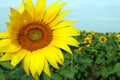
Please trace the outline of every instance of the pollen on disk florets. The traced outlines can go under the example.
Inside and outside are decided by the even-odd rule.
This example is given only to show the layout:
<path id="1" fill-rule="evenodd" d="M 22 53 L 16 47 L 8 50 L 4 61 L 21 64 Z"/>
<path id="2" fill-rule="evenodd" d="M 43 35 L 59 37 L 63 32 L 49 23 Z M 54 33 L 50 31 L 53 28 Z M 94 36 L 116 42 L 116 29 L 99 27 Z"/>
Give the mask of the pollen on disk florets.
<path id="1" fill-rule="evenodd" d="M 43 34 L 41 30 L 39 28 L 36 28 L 29 30 L 28 35 L 29 39 L 33 41 L 36 41 L 41 39 L 43 35 L 41 34 Z"/>
<path id="2" fill-rule="evenodd" d="M 33 23 L 29 24 L 20 29 L 20 31 L 18 35 L 18 43 L 25 49 L 30 50 L 28 51 L 32 51 L 45 47 L 46 46 L 51 42 L 52 38 L 52 32 L 48 25 L 42 24 L 38 24 Z"/>

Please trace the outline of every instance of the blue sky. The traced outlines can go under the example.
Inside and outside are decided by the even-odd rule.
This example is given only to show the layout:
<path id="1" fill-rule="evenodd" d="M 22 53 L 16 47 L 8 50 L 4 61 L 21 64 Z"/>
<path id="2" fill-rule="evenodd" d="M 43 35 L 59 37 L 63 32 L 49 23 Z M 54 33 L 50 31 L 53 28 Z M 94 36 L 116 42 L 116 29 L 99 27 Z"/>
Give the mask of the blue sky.
<path id="1" fill-rule="evenodd" d="M 85 30 L 89 31 L 94 30 L 98 32 L 120 32 L 120 9 L 119 11 L 120 7 L 120 0 L 61 0 L 61 2 L 67 2 L 67 3 L 64 9 L 63 10 L 69 9 L 73 11 L 64 18 L 67 19 L 75 20 L 79 21 L 77 23 L 72 26 L 74 26 L 80 30 Z M 1 26 L 0 31 L 7 31 L 7 30 L 5 22 L 10 20 L 8 15 L 10 14 L 9 9 L 9 7 L 12 7 L 17 9 L 17 8 L 20 4 L 22 0 L 0 0 L 0 28 Z M 57 0 L 47 0 L 47 6 L 51 4 L 55 1 Z M 32 0 L 35 2 L 38 0 Z"/>

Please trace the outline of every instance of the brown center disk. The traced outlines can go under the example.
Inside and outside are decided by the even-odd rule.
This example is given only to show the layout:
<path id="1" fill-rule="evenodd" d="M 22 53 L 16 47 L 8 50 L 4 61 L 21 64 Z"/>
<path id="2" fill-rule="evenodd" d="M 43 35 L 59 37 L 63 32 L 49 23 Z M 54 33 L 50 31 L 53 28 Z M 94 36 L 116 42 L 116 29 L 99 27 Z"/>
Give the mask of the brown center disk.
<path id="1" fill-rule="evenodd" d="M 18 40 L 19 44 L 23 47 L 22 48 L 26 49 L 30 51 L 32 51 L 42 48 L 46 46 L 51 42 L 52 38 L 52 32 L 48 26 L 49 25 L 35 24 L 30 24 L 26 26 L 21 29 L 18 35 Z"/>
<path id="2" fill-rule="evenodd" d="M 106 40 L 103 38 L 101 38 L 101 41 L 104 42 Z"/>

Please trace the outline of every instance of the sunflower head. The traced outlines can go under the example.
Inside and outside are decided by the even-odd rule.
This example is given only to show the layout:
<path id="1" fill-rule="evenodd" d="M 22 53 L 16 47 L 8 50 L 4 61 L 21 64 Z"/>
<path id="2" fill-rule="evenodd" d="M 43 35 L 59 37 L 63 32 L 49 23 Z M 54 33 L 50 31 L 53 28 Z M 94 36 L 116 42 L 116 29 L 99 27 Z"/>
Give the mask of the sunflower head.
<path id="1" fill-rule="evenodd" d="M 89 38 L 92 39 L 94 37 L 90 34 L 86 36 Z"/>
<path id="2" fill-rule="evenodd" d="M 89 44 L 91 44 L 92 43 L 91 38 L 87 37 L 84 39 L 84 43 Z"/>
<path id="3" fill-rule="evenodd" d="M 84 47 L 79 47 L 75 50 L 77 51 L 81 51 L 84 50 Z"/>
<path id="4" fill-rule="evenodd" d="M 97 52 L 97 50 L 91 50 L 90 54 L 96 54 Z"/>
<path id="5" fill-rule="evenodd" d="M 18 36 L 17 41 L 18 39 L 18 44 L 20 44 L 23 48 L 28 50 L 31 51 L 37 50 L 46 46 L 51 42 L 52 38 L 52 30 L 49 30 L 51 29 L 47 26 L 49 25 L 41 24 L 36 24 L 33 23 L 29 24 L 20 29 L 20 32 L 16 35 Z"/>
<path id="6" fill-rule="evenodd" d="M 120 38 L 120 34 L 117 34 L 116 37 L 119 38 Z"/>
<path id="7" fill-rule="evenodd" d="M 120 34 L 118 34 L 120 33 L 116 34 L 116 39 L 117 37 L 118 42 L 120 42 Z"/>
<path id="8" fill-rule="evenodd" d="M 81 31 L 81 35 L 85 36 L 86 34 L 86 30 L 82 30 L 84 31 Z"/>
<path id="9" fill-rule="evenodd" d="M 4 52 L 5 54 L 0 59 L 0 61 L 4 61 L 11 60 L 11 64 L 14 66 L 16 66 L 21 60 L 25 71 L 29 76 L 31 71 L 32 76 L 37 80 L 42 71 L 46 73 L 46 74 L 50 76 L 50 72 L 48 64 L 49 62 L 54 68 L 59 69 L 58 63 L 59 64 L 63 65 L 64 60 L 63 53 L 62 55 L 61 49 L 63 49 L 69 53 L 72 54 L 72 52 L 68 45 L 79 47 L 79 42 L 75 39 L 72 37 L 80 35 L 80 31 L 70 25 L 76 22 L 73 20 L 62 20 L 63 17 L 71 11 L 69 10 L 68 10 L 61 12 L 61 9 L 65 6 L 66 2 L 59 4 L 60 0 L 58 0 L 51 5 L 46 9 L 46 0 L 37 0 L 37 2 L 36 7 L 33 3 L 32 0 L 23 0 L 22 4 L 18 10 L 16 10 L 12 8 L 10 9 L 11 13 L 10 18 L 10 22 L 7 22 L 8 30 L 8 32 L 2 33 L 0 33 L 0 38 L 2 38 L 2 40 L 0 40 L 0 52 Z"/>
<path id="10" fill-rule="evenodd" d="M 91 31 L 91 33 L 90 31 L 91 35 L 95 36 L 94 35 L 96 34 L 95 31 Z"/>
<path id="11" fill-rule="evenodd" d="M 107 38 L 105 36 L 101 36 L 99 39 L 100 42 L 102 43 L 106 42 Z"/>

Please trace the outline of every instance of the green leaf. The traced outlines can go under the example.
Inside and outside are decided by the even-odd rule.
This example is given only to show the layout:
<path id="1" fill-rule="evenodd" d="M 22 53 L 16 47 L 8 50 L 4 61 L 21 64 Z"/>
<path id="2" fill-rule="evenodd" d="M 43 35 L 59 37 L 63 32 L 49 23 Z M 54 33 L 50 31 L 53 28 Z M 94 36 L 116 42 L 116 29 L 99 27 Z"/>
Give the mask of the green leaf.
<path id="1" fill-rule="evenodd" d="M 0 65 L 4 67 L 4 68 L 13 69 L 13 66 L 8 62 L 0 62 Z"/>
<path id="2" fill-rule="evenodd" d="M 53 74 L 51 80 L 62 80 L 62 78 L 59 74 L 55 73 L 57 74 Z"/>
<path id="3" fill-rule="evenodd" d="M 110 69 L 112 68 L 104 67 L 103 67 L 101 71 L 101 73 L 103 77 L 103 78 L 107 78 L 111 73 Z"/>
<path id="4" fill-rule="evenodd" d="M 51 80 L 51 76 L 50 78 L 47 74 L 43 73 L 43 80 Z M 53 75 L 52 74 L 52 76 L 53 76 Z"/>
<path id="5" fill-rule="evenodd" d="M 25 74 L 19 79 L 22 80 L 33 80 L 33 77 L 32 76 L 28 76 Z"/>
<path id="6" fill-rule="evenodd" d="M 89 66 L 91 65 L 92 59 L 86 58 L 80 58 L 79 61 L 80 63 L 85 64 Z"/>
<path id="7" fill-rule="evenodd" d="M 65 70 L 61 70 L 59 73 L 65 77 L 70 78 L 68 79 L 73 79 L 74 77 L 75 72 L 74 68 L 70 70 L 69 69 Z"/>
<path id="8" fill-rule="evenodd" d="M 112 72 L 113 73 L 115 73 L 120 72 L 120 63 L 117 63 L 114 68 Z"/>
<path id="9" fill-rule="evenodd" d="M 3 74 L 3 70 L 0 70 L 0 80 L 6 80 Z"/>
<path id="10" fill-rule="evenodd" d="M 120 72 L 116 74 L 119 76 L 120 78 Z"/>

